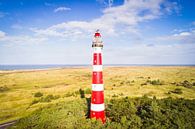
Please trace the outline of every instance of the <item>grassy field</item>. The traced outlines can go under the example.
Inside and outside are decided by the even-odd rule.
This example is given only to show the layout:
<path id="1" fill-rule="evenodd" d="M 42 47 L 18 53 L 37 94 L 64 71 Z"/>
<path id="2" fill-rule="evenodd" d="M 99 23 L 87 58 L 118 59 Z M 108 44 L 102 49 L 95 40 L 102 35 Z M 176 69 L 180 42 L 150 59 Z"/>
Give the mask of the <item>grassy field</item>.
<path id="1" fill-rule="evenodd" d="M 57 104 L 57 103 L 73 101 L 80 98 L 79 91 L 83 90 L 86 94 L 86 96 L 90 97 L 91 79 L 91 68 L 65 68 L 63 69 L 54 69 L 30 71 L 0 71 L 0 123 L 6 122 L 12 120 L 24 117 L 28 115 L 37 109 L 53 104 Z M 123 97 L 128 96 L 132 98 L 136 97 L 140 97 L 144 95 L 151 97 L 155 96 L 159 99 L 169 97 L 176 98 L 195 99 L 195 67 L 143 67 L 108 67 L 104 68 L 104 73 L 105 95 L 106 101 L 112 98 Z"/>

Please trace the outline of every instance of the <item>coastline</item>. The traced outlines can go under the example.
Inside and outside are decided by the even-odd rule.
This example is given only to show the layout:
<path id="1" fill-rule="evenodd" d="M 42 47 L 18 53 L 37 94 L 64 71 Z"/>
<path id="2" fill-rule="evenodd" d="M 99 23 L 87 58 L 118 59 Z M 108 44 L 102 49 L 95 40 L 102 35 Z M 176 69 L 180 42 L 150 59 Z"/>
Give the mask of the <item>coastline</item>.
<path id="1" fill-rule="evenodd" d="M 79 66 L 77 67 L 63 67 L 49 68 L 34 69 L 22 69 L 8 70 L 1 70 L 0 68 L 0 74 L 3 73 L 16 73 L 31 72 L 46 71 L 58 70 L 65 69 L 80 69 L 89 68 L 89 65 L 88 67 L 86 66 L 87 67 Z"/>
<path id="2" fill-rule="evenodd" d="M 46 71 L 58 70 L 69 69 L 89 69 L 93 67 L 89 65 L 83 66 L 79 66 L 79 65 L 77 66 L 73 66 L 59 67 L 43 68 L 26 69 L 5 69 L 7 70 L 0 69 L 0 74 L 9 73 L 18 73 L 31 72 Z M 136 65 L 138 66 L 134 65 L 104 65 L 104 67 L 103 65 L 104 69 L 109 68 L 145 68 L 143 67 L 148 68 L 162 68 L 160 67 L 165 68 L 186 68 L 184 67 L 191 68 L 195 68 L 195 65 Z"/>

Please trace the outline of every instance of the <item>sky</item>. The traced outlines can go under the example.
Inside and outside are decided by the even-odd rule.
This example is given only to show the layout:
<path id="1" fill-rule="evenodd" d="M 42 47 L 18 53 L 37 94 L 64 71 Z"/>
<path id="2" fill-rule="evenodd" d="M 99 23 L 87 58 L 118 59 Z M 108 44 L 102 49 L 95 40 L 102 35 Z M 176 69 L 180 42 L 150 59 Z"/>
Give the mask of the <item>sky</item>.
<path id="1" fill-rule="evenodd" d="M 92 50 L 91 46 L 94 33 L 99 28 L 104 45 L 103 52 L 103 63 L 106 64 L 188 64 L 195 64 L 195 0 L 54 0 L 0 0 L 0 65 L 33 64 L 92 64 Z"/>

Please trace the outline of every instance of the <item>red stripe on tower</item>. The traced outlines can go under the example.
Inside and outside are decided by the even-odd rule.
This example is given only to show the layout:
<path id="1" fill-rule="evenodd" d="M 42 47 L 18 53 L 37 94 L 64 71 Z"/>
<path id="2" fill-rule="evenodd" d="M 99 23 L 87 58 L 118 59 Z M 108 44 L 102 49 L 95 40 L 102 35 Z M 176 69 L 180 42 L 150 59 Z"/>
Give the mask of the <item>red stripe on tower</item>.
<path id="1" fill-rule="evenodd" d="M 93 65 L 102 65 L 102 58 L 101 53 L 94 53 L 93 56 Z"/>
<path id="2" fill-rule="evenodd" d="M 94 84 L 103 84 L 103 78 L 102 71 L 100 72 L 93 71 L 92 82 Z"/>
<path id="3" fill-rule="evenodd" d="M 104 124 L 106 120 L 105 118 L 105 114 L 104 95 L 103 81 L 102 64 L 102 52 L 103 44 L 101 40 L 101 33 L 100 35 L 99 30 L 97 30 L 94 36 L 93 45 L 92 43 L 93 51 L 93 67 L 92 84 L 92 90 L 91 101 L 90 114 L 90 118 L 93 118 L 100 119 Z"/>

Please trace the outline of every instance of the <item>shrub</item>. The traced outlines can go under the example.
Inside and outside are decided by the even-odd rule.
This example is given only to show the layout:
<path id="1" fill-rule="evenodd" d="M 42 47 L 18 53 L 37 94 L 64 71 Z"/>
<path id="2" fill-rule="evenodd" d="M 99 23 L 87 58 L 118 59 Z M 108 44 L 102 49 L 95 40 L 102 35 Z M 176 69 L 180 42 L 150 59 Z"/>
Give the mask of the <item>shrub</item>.
<path id="1" fill-rule="evenodd" d="M 182 94 L 183 93 L 182 90 L 183 89 L 177 88 L 174 90 L 170 92 L 177 94 Z"/>
<path id="2" fill-rule="evenodd" d="M 182 82 L 180 82 L 175 85 L 178 86 L 182 86 L 188 88 L 192 88 L 193 84 L 194 86 L 195 84 L 188 82 L 190 81 L 185 80 Z"/>
<path id="3" fill-rule="evenodd" d="M 124 98 L 122 99 L 112 99 L 108 105 L 107 112 L 107 117 L 113 122 L 119 123 L 118 124 L 119 127 L 120 125 L 120 128 L 140 128 L 141 126 L 141 120 L 136 114 L 136 107 L 133 102 L 129 99 L 128 98 Z M 113 124 L 114 123 L 110 124 L 113 125 Z M 115 123 L 114 126 L 116 126 Z"/>
<path id="4" fill-rule="evenodd" d="M 56 96 L 52 95 L 48 95 L 45 97 L 41 97 L 40 99 L 36 99 L 32 101 L 31 105 L 41 102 L 51 102 L 53 100 L 60 98 L 60 95 L 54 95 Z"/>
<path id="5" fill-rule="evenodd" d="M 44 94 L 40 92 L 36 92 L 34 95 L 34 97 L 42 97 L 43 95 Z"/>
<path id="6" fill-rule="evenodd" d="M 121 93 L 118 95 L 122 96 L 125 94 Z"/>
<path id="7" fill-rule="evenodd" d="M 51 100 L 54 100 L 60 98 L 60 96 L 58 94 L 57 96 L 51 95 L 47 95 L 46 97 L 42 97 L 40 100 L 40 102 L 51 102 Z"/>
<path id="8" fill-rule="evenodd" d="M 128 128 L 137 129 L 164 129 L 171 128 L 175 129 L 179 128 L 194 129 L 195 125 L 194 120 L 195 122 L 195 100 L 178 99 L 168 98 L 163 99 L 149 98 L 146 96 L 136 98 L 127 98 L 129 97 L 121 98 L 114 98 L 107 103 L 106 108 L 106 113 L 107 121 L 104 125 L 99 121 L 94 120 L 96 119 L 86 119 L 86 113 L 88 110 L 86 104 L 86 99 L 75 99 L 74 101 L 70 100 L 65 102 L 62 102 L 42 108 L 36 111 L 30 115 L 26 117 L 21 119 L 13 126 L 10 128 L 19 128 L 23 129 L 32 128 L 38 128 L 45 129 L 49 128 L 54 129 L 56 128 L 61 129 L 67 128 L 73 129 L 71 128 L 80 129 L 92 129 L 90 128 L 99 129 L 130 129 Z"/>
<path id="9" fill-rule="evenodd" d="M 80 88 L 79 90 L 80 96 L 80 98 L 85 98 L 85 91 L 84 90 Z"/>
<path id="10" fill-rule="evenodd" d="M 65 94 L 65 97 L 69 97 L 74 96 L 74 93 L 69 92 Z"/>
<path id="11" fill-rule="evenodd" d="M 142 83 L 141 86 L 147 85 L 147 83 Z"/>
<path id="12" fill-rule="evenodd" d="M 169 84 L 176 85 L 176 82 L 172 82 Z"/>
<path id="13" fill-rule="evenodd" d="M 39 102 L 40 101 L 36 99 L 32 101 L 31 105 L 35 104 Z"/>
<path id="14" fill-rule="evenodd" d="M 78 95 L 80 94 L 80 90 L 78 90 L 74 92 L 77 96 Z"/>
<path id="15" fill-rule="evenodd" d="M 192 84 L 186 80 L 185 80 L 181 83 L 184 87 L 189 88 L 193 87 L 192 86 Z"/>
<path id="16" fill-rule="evenodd" d="M 122 81 L 121 83 L 120 81 L 120 86 L 124 85 L 124 82 L 126 81 Z"/>
<path id="17" fill-rule="evenodd" d="M 125 83 L 130 85 L 131 81 L 125 81 L 127 82 Z"/>
<path id="18" fill-rule="evenodd" d="M 116 94 L 112 95 L 112 97 L 119 97 L 117 96 L 119 95 Z"/>
<path id="19" fill-rule="evenodd" d="M 9 90 L 9 88 L 5 86 L 0 86 L 0 92 L 4 92 Z"/>
<path id="20" fill-rule="evenodd" d="M 153 85 L 163 85 L 163 82 L 158 79 L 156 80 L 147 80 L 147 83 L 149 83 Z"/>
<path id="21" fill-rule="evenodd" d="M 84 94 L 91 94 L 92 92 L 91 88 L 86 88 L 84 92 L 86 93 Z"/>
<path id="22" fill-rule="evenodd" d="M 55 95 L 54 98 L 54 100 L 58 99 L 62 96 L 58 95 Z"/>

